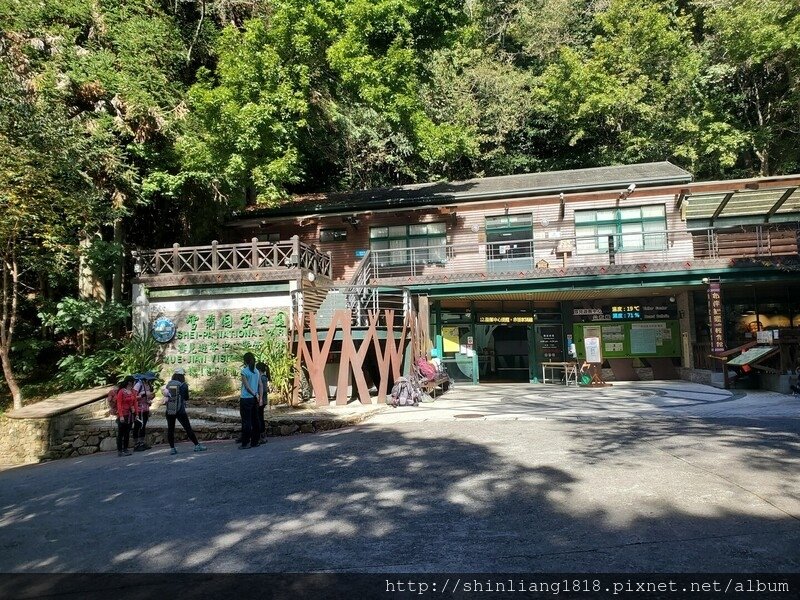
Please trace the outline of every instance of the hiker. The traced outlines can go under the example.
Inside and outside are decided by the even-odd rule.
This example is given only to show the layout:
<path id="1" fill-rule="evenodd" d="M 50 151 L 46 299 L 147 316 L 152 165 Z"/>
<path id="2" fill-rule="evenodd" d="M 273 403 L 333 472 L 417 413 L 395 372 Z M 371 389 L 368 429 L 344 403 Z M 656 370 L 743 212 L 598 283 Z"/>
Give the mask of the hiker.
<path id="1" fill-rule="evenodd" d="M 185 431 L 188 438 L 194 445 L 194 451 L 199 452 L 208 450 L 203 444 L 199 443 L 195 434 L 192 429 L 186 409 L 189 398 L 189 388 L 185 378 L 185 371 L 182 367 L 174 371 L 171 379 L 162 389 L 165 400 L 168 429 L 167 435 L 169 444 L 171 448 L 170 454 L 174 455 L 178 453 L 175 447 L 175 427 L 176 421 L 180 422 Z"/>
<path id="2" fill-rule="evenodd" d="M 118 456 L 130 456 L 132 452 L 128 451 L 130 433 L 131 427 L 136 409 L 136 397 L 133 391 L 135 380 L 132 376 L 127 376 L 119 383 L 119 389 L 116 395 L 117 419 L 118 430 L 117 433 L 117 444 Z"/>
<path id="3" fill-rule="evenodd" d="M 146 427 L 149 417 L 151 404 L 154 398 L 152 383 L 156 378 L 156 374 L 152 370 L 140 375 L 134 387 L 134 391 L 137 398 L 137 412 L 133 427 L 134 447 L 134 451 L 142 451 L 150 449 L 150 446 L 146 444 Z"/>
<path id="4" fill-rule="evenodd" d="M 268 394 L 269 390 L 270 374 L 268 364 L 261 362 L 256 364 L 256 368 L 260 374 L 261 392 L 260 401 L 258 409 L 260 432 L 260 443 L 267 443 L 266 433 L 265 412 L 265 408 L 268 408 L 269 404 Z"/>
<path id="5" fill-rule="evenodd" d="M 255 356 L 250 352 L 246 352 L 243 357 L 244 364 L 241 371 L 240 413 L 242 425 L 241 449 L 255 448 L 259 445 L 260 429 L 258 417 L 258 406 L 261 395 L 261 381 L 260 374 L 255 365 Z"/>

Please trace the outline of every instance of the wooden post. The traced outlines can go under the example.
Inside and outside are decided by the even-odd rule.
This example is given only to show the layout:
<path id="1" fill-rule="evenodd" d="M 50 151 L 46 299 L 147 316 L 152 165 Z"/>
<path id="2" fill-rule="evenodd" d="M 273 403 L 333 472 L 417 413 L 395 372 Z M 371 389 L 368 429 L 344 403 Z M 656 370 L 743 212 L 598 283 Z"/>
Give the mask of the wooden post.
<path id="1" fill-rule="evenodd" d="M 218 268 L 219 260 L 217 247 L 219 243 L 215 240 L 213 240 L 211 246 L 212 272 L 217 272 Z"/>
<path id="2" fill-rule="evenodd" d="M 178 243 L 173 243 L 173 261 L 172 259 L 173 266 L 173 273 L 177 275 L 180 271 L 179 245 Z"/>
<path id="3" fill-rule="evenodd" d="M 295 234 L 291 237 L 292 245 L 292 250 L 291 259 L 293 263 L 293 266 L 300 266 L 300 247 L 299 236 Z"/>
<path id="4" fill-rule="evenodd" d="M 258 238 L 254 236 L 251 240 L 251 263 L 250 268 L 253 269 L 258 268 L 259 264 L 258 255 Z"/>

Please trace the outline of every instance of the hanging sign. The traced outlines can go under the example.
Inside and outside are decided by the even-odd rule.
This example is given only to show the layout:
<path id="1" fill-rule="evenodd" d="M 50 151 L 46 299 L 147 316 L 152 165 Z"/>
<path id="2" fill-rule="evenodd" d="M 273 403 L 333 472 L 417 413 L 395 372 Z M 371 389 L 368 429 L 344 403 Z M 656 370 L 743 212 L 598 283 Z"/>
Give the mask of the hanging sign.
<path id="1" fill-rule="evenodd" d="M 711 349 L 713 353 L 725 352 L 725 341 L 723 311 L 721 295 L 721 286 L 719 282 L 710 282 L 708 285 L 708 307 L 710 331 L 711 343 Z"/>

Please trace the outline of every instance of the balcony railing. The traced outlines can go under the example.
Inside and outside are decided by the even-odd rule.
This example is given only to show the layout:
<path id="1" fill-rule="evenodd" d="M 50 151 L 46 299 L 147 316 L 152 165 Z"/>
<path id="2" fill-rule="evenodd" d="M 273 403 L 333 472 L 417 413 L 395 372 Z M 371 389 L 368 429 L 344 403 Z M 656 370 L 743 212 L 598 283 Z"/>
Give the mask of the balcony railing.
<path id="1" fill-rule="evenodd" d="M 798 251 L 798 224 L 784 224 L 728 228 L 668 230 L 565 237 L 539 237 L 532 239 L 480 243 L 411 247 L 371 251 L 369 267 L 373 281 L 386 279 L 422 276 L 445 276 L 470 273 L 509 274 L 543 269 L 652 263 L 705 259 L 727 259 L 739 257 L 761 257 L 795 255 Z"/>
<path id="2" fill-rule="evenodd" d="M 250 243 L 230 244 L 219 244 L 215 242 L 208 246 L 180 247 L 177 243 L 170 248 L 134 253 L 137 275 L 142 276 L 151 276 L 185 274 L 214 273 L 250 270 L 300 268 L 330 278 L 331 274 L 331 259 L 329 254 L 320 252 L 316 248 L 300 242 L 295 235 L 291 240 L 273 243 L 267 242 L 259 242 L 255 237 Z"/>

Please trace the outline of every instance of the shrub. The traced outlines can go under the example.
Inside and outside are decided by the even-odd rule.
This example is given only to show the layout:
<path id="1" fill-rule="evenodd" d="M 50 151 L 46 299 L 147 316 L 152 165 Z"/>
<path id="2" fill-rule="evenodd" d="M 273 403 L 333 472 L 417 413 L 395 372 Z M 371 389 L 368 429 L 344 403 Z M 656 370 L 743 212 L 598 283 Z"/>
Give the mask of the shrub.
<path id="1" fill-rule="evenodd" d="M 271 385 L 270 404 L 286 403 L 291 404 L 294 386 L 296 367 L 296 361 L 286 340 L 285 333 L 279 330 L 268 336 L 256 353 L 257 360 L 265 362 L 269 367 L 270 371 Z"/>
<path id="2" fill-rule="evenodd" d="M 86 355 L 73 354 L 62 358 L 58 363 L 59 372 L 55 378 L 64 389 L 79 389 L 108 384 L 118 373 L 121 360 L 121 350 L 114 348 L 106 348 L 98 350 L 92 354 Z"/>
<path id="3" fill-rule="evenodd" d="M 147 371 L 158 371 L 162 361 L 161 348 L 152 336 L 146 334 L 142 335 L 134 333 L 121 351 L 121 359 L 120 370 L 121 374 L 126 374 L 143 373 Z"/>
<path id="4" fill-rule="evenodd" d="M 235 388 L 231 379 L 228 375 L 215 375 L 206 380 L 206 381 L 202 387 L 197 393 L 198 396 L 209 398 L 220 398 L 229 396 L 235 393 Z"/>

